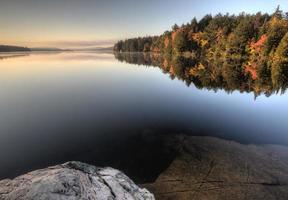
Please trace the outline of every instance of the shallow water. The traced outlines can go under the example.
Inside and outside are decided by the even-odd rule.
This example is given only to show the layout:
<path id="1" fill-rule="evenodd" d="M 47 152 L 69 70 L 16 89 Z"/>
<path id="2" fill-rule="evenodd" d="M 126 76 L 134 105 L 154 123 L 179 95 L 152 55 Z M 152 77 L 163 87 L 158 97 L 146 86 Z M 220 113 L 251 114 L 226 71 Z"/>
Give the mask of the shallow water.
<path id="1" fill-rule="evenodd" d="M 129 64 L 115 59 L 113 54 L 101 54 L 90 52 L 65 52 L 61 53 L 0 54 L 0 161 L 0 178 L 12 177 L 34 169 L 71 160 L 78 160 L 101 166 L 108 165 L 122 170 L 136 179 L 140 179 L 154 177 L 167 166 L 173 157 L 173 152 L 164 151 L 160 142 L 145 136 L 160 133 L 183 133 L 193 135 L 206 135 L 224 138 L 244 143 L 269 144 L 277 144 L 288 145 L 288 125 L 286 117 L 288 111 L 287 94 L 274 94 L 269 97 L 261 95 L 255 99 L 253 93 L 242 93 L 235 91 L 229 94 L 223 90 L 213 91 L 205 89 L 199 90 L 192 84 L 189 88 L 181 81 L 176 79 L 172 80 L 167 74 L 163 74 L 159 68 Z"/>

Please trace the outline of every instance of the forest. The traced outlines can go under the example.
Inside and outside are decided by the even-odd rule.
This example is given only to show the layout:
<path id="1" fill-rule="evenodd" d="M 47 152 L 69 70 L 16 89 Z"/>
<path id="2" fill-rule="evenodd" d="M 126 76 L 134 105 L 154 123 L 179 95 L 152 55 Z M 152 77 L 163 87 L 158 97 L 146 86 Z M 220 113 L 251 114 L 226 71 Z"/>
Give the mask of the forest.
<path id="1" fill-rule="evenodd" d="M 247 14 L 243 13 L 237 16 L 227 14 L 225 15 L 219 14 L 215 16 L 207 15 L 198 21 L 195 17 L 190 23 L 179 26 L 175 24 L 170 31 L 167 31 L 159 36 L 151 36 L 128 39 L 117 42 L 114 47 L 114 52 L 151 52 L 155 54 L 159 54 L 189 57 L 197 60 L 194 66 L 189 66 L 190 70 L 191 76 L 195 76 L 205 69 L 214 73 L 214 77 L 220 78 L 232 84 L 237 83 L 241 80 L 261 81 L 264 82 L 271 81 L 274 87 L 281 87 L 288 82 L 288 13 L 284 13 L 279 6 L 273 14 L 263 14 L 260 12 L 256 14 Z"/>
<path id="2" fill-rule="evenodd" d="M 16 46 L 2 45 L 0 45 L 0 52 L 10 52 L 25 51 L 31 51 L 29 48 Z"/>

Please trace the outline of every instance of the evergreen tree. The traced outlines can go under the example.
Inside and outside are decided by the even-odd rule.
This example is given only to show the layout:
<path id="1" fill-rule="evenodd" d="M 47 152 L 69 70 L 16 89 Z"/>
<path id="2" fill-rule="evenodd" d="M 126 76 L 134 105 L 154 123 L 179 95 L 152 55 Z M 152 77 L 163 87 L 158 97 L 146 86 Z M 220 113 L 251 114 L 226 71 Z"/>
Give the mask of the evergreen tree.
<path id="1" fill-rule="evenodd" d="M 273 62 L 272 67 L 272 77 L 273 85 L 276 87 L 283 87 L 283 86 L 288 84 L 288 33 L 286 33 L 286 34 L 281 41 L 275 53 Z"/>
<path id="2" fill-rule="evenodd" d="M 273 15 L 273 17 L 276 17 L 278 19 L 282 19 L 283 17 L 283 12 L 284 11 L 280 10 L 280 6 L 279 4 Z"/>
<path id="3" fill-rule="evenodd" d="M 179 28 L 180 27 L 176 24 L 175 23 L 172 27 L 173 32 L 174 31 L 177 31 Z"/>
<path id="4" fill-rule="evenodd" d="M 199 31 L 203 31 L 208 25 L 213 18 L 212 15 L 207 15 L 205 16 L 200 20 L 198 24 L 199 26 Z"/>
<path id="5" fill-rule="evenodd" d="M 199 29 L 197 19 L 194 17 L 191 22 L 188 26 L 190 30 L 194 33 L 198 32 Z"/>
<path id="6" fill-rule="evenodd" d="M 288 25 L 286 20 L 278 20 L 280 19 L 273 17 L 275 18 L 272 18 L 269 24 L 267 32 L 267 36 L 268 36 L 266 44 L 266 53 L 269 54 L 270 52 L 275 50 L 279 44 L 281 40 L 287 32 L 288 30 Z"/>
<path id="7" fill-rule="evenodd" d="M 177 31 L 173 44 L 174 47 L 175 53 L 179 53 L 183 52 L 187 50 L 187 39 L 185 37 L 185 33 L 182 31 L 178 32 Z"/>

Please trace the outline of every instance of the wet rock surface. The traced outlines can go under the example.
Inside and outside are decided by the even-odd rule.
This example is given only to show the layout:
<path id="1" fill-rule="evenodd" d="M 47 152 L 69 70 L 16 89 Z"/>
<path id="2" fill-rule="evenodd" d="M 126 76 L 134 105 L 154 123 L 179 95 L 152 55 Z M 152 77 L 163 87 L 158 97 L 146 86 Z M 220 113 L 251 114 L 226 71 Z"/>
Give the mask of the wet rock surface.
<path id="1" fill-rule="evenodd" d="M 273 145 L 245 145 L 230 141 L 208 137 L 184 136 L 176 136 L 166 139 L 172 148 L 177 148 L 178 154 L 168 168 L 158 176 L 155 182 L 142 185 L 149 189 L 155 195 L 156 199 L 172 200 L 221 200 L 241 200 L 248 199 L 261 200 L 265 199 L 270 200 L 274 200 L 288 199 L 288 147 Z"/>
<path id="2" fill-rule="evenodd" d="M 74 200 L 78 199 L 85 200 L 140 200 L 153 200 L 154 196 L 145 189 L 141 189 L 131 180 L 121 172 L 112 168 L 99 168 L 79 162 L 69 162 L 67 163 L 34 171 L 18 177 L 12 180 L 8 179 L 0 181 L 0 199 L 3 200 L 56 200 Z"/>

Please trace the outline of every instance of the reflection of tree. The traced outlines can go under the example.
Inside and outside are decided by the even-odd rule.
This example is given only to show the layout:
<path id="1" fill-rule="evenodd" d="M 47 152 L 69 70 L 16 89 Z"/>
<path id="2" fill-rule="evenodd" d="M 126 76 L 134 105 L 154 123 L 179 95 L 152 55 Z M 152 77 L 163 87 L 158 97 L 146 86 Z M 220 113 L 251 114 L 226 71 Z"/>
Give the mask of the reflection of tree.
<path id="1" fill-rule="evenodd" d="M 275 57 L 272 66 L 272 81 L 274 86 L 278 88 L 280 88 L 287 87 L 288 79 L 288 32 L 283 39 L 282 39 L 280 44 L 276 50 L 275 55 Z"/>
<path id="2" fill-rule="evenodd" d="M 22 57 L 28 56 L 31 54 L 27 53 L 22 53 L 20 54 L 0 54 L 0 60 L 9 59 L 13 58 Z"/>
<path id="3" fill-rule="evenodd" d="M 288 84 L 283 84 L 283 78 L 279 79 L 274 79 L 273 81 L 277 81 L 277 87 L 272 84 L 272 79 L 269 76 L 269 69 L 265 67 L 266 71 L 257 74 L 257 78 L 253 77 L 246 73 L 240 66 L 239 60 L 235 59 L 231 59 L 231 62 L 222 64 L 215 62 L 209 62 L 204 59 L 198 59 L 180 56 L 167 56 L 158 54 L 142 53 L 115 53 L 115 57 L 120 61 L 139 65 L 152 66 L 161 68 L 163 73 L 170 75 L 171 79 L 176 78 L 183 81 L 188 86 L 192 83 L 199 89 L 206 89 L 216 91 L 220 89 L 224 90 L 228 93 L 232 93 L 233 91 L 248 92 L 253 92 L 256 97 L 262 94 L 269 96 L 280 91 L 284 92 Z M 288 77 L 286 71 L 284 72 L 281 77 L 286 76 Z M 273 70 L 279 69 L 277 67 Z"/>

